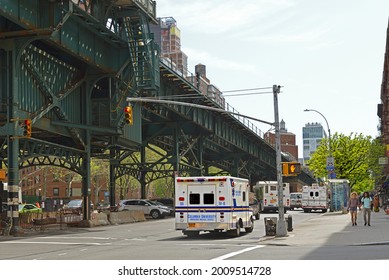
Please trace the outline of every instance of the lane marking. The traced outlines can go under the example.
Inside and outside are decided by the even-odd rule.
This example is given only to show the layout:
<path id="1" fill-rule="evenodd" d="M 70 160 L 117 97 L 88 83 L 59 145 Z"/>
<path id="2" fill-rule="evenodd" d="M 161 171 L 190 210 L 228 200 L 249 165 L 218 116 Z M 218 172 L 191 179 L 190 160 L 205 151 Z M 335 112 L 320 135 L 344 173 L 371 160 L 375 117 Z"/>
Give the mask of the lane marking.
<path id="1" fill-rule="evenodd" d="M 106 240 L 117 240 L 117 238 L 105 237 L 82 237 L 72 236 L 74 237 L 68 236 L 46 236 L 42 237 L 35 237 L 38 239 L 89 239 Z"/>
<path id="2" fill-rule="evenodd" d="M 4 244 L 42 244 L 61 245 L 88 245 L 103 246 L 112 245 L 112 243 L 90 243 L 72 242 L 53 242 L 35 241 L 5 241 L 1 243 Z"/>
<path id="3" fill-rule="evenodd" d="M 257 249 L 265 247 L 264 245 L 258 245 L 256 246 L 247 248 L 234 252 L 220 256 L 216 258 L 211 259 L 213 260 L 224 260 L 240 254 L 251 251 Z"/>

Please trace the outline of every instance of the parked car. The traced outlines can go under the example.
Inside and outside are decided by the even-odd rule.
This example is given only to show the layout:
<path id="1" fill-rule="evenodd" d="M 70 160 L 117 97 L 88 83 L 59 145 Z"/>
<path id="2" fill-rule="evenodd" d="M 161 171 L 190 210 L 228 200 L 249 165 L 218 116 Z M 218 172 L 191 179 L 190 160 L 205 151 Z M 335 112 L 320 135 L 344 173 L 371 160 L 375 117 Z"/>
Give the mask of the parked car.
<path id="1" fill-rule="evenodd" d="M 175 215 L 175 211 L 173 207 L 166 205 L 164 203 L 154 200 L 151 201 L 155 203 L 158 205 L 166 207 L 170 212 L 171 213 L 168 215 L 173 216 Z"/>
<path id="2" fill-rule="evenodd" d="M 155 219 L 169 215 L 170 215 L 170 211 L 168 207 L 167 206 L 159 205 L 154 202 L 150 200 L 144 199 L 128 199 L 126 200 L 121 200 L 119 203 L 119 211 L 123 211 L 136 210 L 141 211 L 146 215 L 148 215 Z"/>
<path id="3" fill-rule="evenodd" d="M 259 220 L 260 216 L 260 212 L 261 210 L 259 201 L 256 199 L 253 200 L 253 201 L 249 203 L 249 205 L 251 208 L 253 212 L 253 216 L 254 216 L 256 220 Z"/>
<path id="4" fill-rule="evenodd" d="M 111 209 L 110 203 L 108 202 L 99 202 L 98 204 L 97 202 L 96 209 L 99 213 L 101 212 L 105 212 L 105 211 L 109 212 Z"/>
<path id="5" fill-rule="evenodd" d="M 290 193 L 290 210 L 294 210 L 296 208 L 302 208 L 302 194 L 301 192 L 295 193 Z"/>
<path id="6" fill-rule="evenodd" d="M 1 213 L 2 212 L 7 212 L 8 210 L 8 205 L 4 203 L 2 203 Z"/>
<path id="7" fill-rule="evenodd" d="M 167 206 L 170 207 L 174 208 L 175 205 L 173 204 L 175 204 L 173 199 L 171 198 L 155 198 L 157 199 L 153 199 L 152 201 L 156 201 L 162 203 Z"/>
<path id="8" fill-rule="evenodd" d="M 36 205 L 32 204 L 19 204 L 19 213 L 42 213 L 42 209 L 37 207 Z"/>
<path id="9" fill-rule="evenodd" d="M 64 205 L 63 209 L 66 213 L 68 211 L 71 212 L 75 212 L 79 214 L 82 212 L 82 204 L 83 200 L 81 199 L 72 199 L 74 200 L 70 200 L 68 203 Z M 90 209 L 93 210 L 94 208 L 94 206 L 92 202 L 90 202 Z"/>

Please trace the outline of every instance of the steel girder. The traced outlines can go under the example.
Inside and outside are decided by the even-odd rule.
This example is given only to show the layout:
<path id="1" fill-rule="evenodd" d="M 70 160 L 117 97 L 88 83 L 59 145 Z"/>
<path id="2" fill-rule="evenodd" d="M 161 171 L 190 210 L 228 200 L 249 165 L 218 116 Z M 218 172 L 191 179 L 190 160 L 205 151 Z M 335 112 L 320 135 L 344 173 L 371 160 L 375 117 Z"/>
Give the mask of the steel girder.
<path id="1" fill-rule="evenodd" d="M 90 156 L 103 153 L 109 146 L 120 145 L 125 149 L 137 147 L 141 141 L 140 126 L 140 111 L 135 111 L 138 125 L 132 129 L 122 124 L 123 114 L 123 107 L 126 103 L 125 97 L 153 90 L 159 85 L 158 66 L 154 67 L 158 53 L 153 42 L 148 41 L 147 18 L 144 14 L 139 12 L 138 1 L 134 5 L 116 6 L 110 1 L 88 1 L 91 6 L 78 7 L 81 1 L 23 1 L 0 0 L 0 97 L 2 101 L 0 136 L 3 141 L 2 160 L 7 161 L 10 190 L 10 196 L 13 200 L 13 212 L 17 212 L 17 195 L 15 191 L 19 181 L 18 173 L 20 168 L 33 165 L 54 165 L 70 169 L 83 175 L 83 188 L 84 204 L 88 206 L 88 187 L 90 183 Z M 33 139 L 27 140 L 23 138 L 23 132 L 20 124 L 23 119 L 31 119 L 33 124 Z M 141 35 L 133 39 L 134 33 L 128 33 L 129 29 L 138 30 Z M 131 19 L 125 24 L 124 17 Z M 17 217 L 13 224 L 18 225 Z M 107 27 L 108 21 L 112 27 Z"/>

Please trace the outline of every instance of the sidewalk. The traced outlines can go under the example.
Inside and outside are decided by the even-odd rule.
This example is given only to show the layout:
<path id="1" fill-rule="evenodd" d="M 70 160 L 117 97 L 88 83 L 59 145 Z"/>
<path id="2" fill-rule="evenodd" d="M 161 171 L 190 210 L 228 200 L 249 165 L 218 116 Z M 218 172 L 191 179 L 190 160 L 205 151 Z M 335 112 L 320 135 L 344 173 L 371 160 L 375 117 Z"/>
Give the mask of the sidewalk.
<path id="1" fill-rule="evenodd" d="M 332 246 L 341 245 L 346 245 L 389 244 L 389 215 L 386 215 L 382 210 L 377 213 L 371 212 L 371 226 L 364 226 L 362 211 L 358 211 L 357 226 L 352 226 L 350 214 L 342 214 L 339 212 L 327 213 L 297 225 L 293 225 L 293 231 L 288 233 L 287 237 L 270 237 L 266 236 L 260 239 L 261 244 L 288 245 L 294 246 L 305 245 L 328 245 Z"/>

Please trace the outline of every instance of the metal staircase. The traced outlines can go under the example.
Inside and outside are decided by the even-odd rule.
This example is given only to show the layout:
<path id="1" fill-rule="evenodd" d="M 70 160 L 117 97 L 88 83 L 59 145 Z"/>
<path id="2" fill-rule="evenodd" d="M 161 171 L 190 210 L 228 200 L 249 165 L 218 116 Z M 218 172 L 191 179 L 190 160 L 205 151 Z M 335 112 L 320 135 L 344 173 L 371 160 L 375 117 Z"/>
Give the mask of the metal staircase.
<path id="1" fill-rule="evenodd" d="M 132 60 L 133 72 L 136 85 L 139 90 L 156 90 L 159 85 L 159 75 L 158 52 L 157 47 L 150 33 L 146 20 L 139 10 L 132 13 L 131 16 L 127 16 L 123 18 L 123 23 L 130 53 Z"/>

